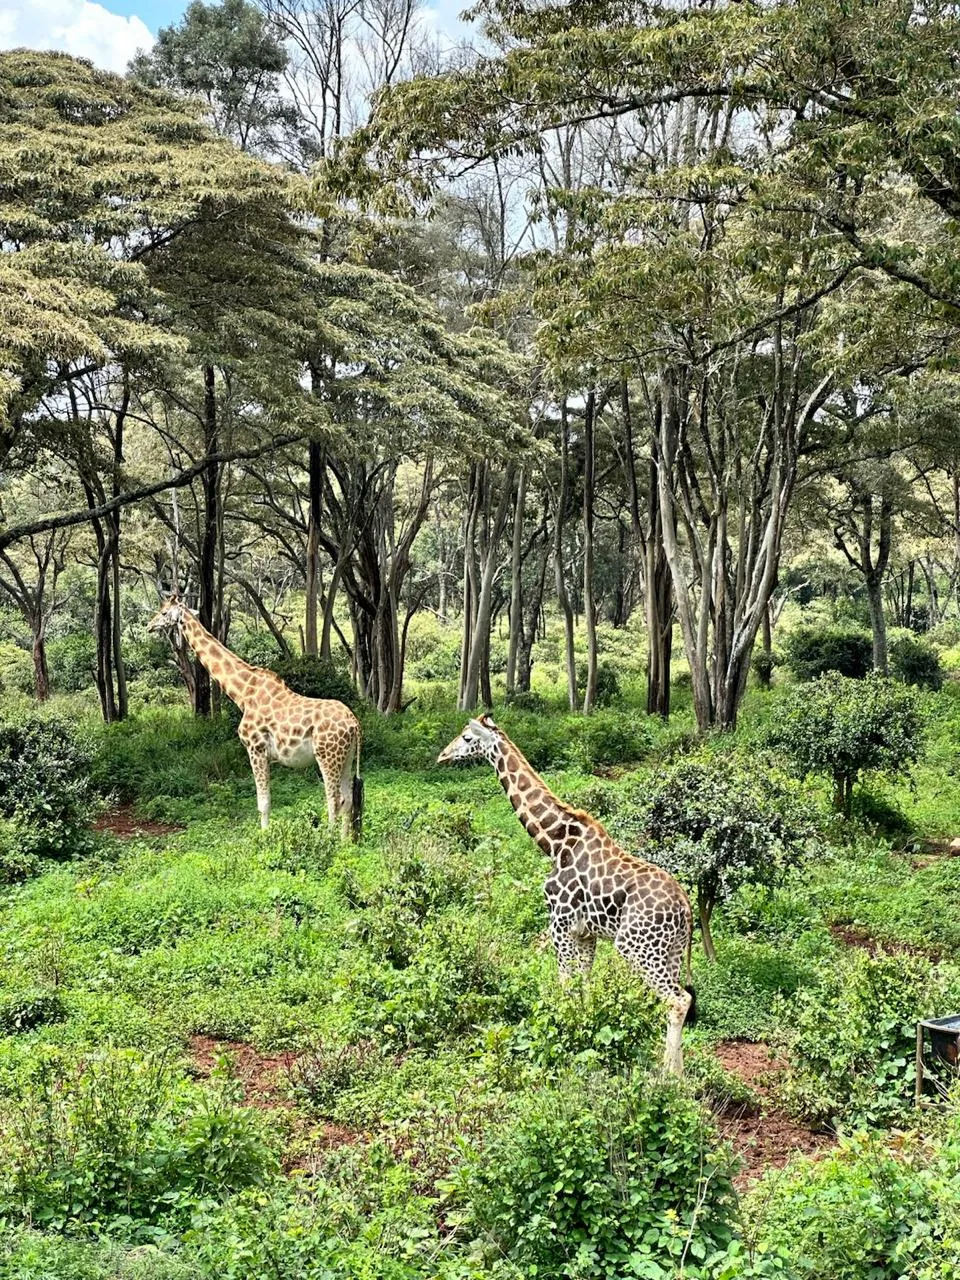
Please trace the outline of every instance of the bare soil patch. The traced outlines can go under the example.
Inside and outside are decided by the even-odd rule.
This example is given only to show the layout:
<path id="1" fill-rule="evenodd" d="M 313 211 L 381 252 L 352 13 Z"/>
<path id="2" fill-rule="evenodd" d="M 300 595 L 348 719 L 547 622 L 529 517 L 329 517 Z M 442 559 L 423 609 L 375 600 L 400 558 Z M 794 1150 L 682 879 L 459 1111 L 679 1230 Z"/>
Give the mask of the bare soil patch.
<path id="1" fill-rule="evenodd" d="M 106 832 L 120 839 L 130 839 L 144 837 L 166 836 L 184 830 L 184 826 L 164 823 L 138 817 L 131 806 L 122 806 L 101 815 L 94 822 L 93 829 L 98 832 Z"/>
<path id="2" fill-rule="evenodd" d="M 795 1152 L 816 1156 L 834 1144 L 835 1139 L 832 1135 L 814 1130 L 793 1119 L 774 1103 L 772 1095 L 774 1078 L 786 1069 L 786 1063 L 773 1055 L 766 1044 L 736 1040 L 719 1042 L 715 1047 L 716 1056 L 724 1068 L 744 1081 L 760 1098 L 759 1105 L 731 1109 L 718 1120 L 720 1132 L 731 1144 L 743 1163 L 734 1180 L 736 1188 L 742 1191 L 769 1169 L 783 1167 Z"/>
<path id="3" fill-rule="evenodd" d="M 360 1141 L 364 1136 L 328 1120 L 317 1124 L 298 1111 L 290 1093 L 289 1084 L 297 1056 L 292 1051 L 267 1056 L 246 1043 L 195 1035 L 189 1040 L 190 1054 L 195 1071 L 202 1077 L 209 1078 L 220 1059 L 225 1056 L 229 1061 L 232 1073 L 242 1086 L 244 1104 L 268 1112 L 284 1111 L 289 1127 L 289 1140 L 281 1165 L 288 1173 L 295 1169 L 316 1172 L 325 1152 Z"/>
<path id="4" fill-rule="evenodd" d="M 936 948 L 928 948 L 903 942 L 877 939 L 864 930 L 852 925 L 834 923 L 829 926 L 831 935 L 845 946 L 859 948 L 866 951 L 872 957 L 887 955 L 905 955 L 918 956 L 932 960 L 940 960 L 943 953 Z"/>

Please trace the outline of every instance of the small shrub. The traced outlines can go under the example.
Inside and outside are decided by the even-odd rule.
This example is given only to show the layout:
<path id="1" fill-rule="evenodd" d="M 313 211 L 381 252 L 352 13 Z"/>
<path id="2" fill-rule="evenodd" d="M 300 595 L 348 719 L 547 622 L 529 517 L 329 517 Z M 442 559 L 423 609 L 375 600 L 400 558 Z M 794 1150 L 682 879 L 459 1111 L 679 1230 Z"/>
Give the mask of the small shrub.
<path id="1" fill-rule="evenodd" d="M 803 687 L 786 690 L 765 736 L 768 745 L 786 754 L 803 777 L 817 772 L 833 778 L 835 807 L 850 817 L 853 787 L 864 773 L 902 774 L 920 758 L 924 721 L 917 691 L 874 673 L 862 681 L 829 673 Z"/>
<path id="2" fill-rule="evenodd" d="M 80 738 L 66 721 L 32 713 L 19 720 L 0 723 L 0 817 L 12 823 L 6 834 L 12 845 L 14 867 L 28 868 L 31 859 L 43 857 L 69 858 L 87 850 L 91 844 L 88 823 L 92 810 L 92 790 L 89 777 L 92 754 L 89 744 Z"/>
<path id="3" fill-rule="evenodd" d="M 798 1280 L 824 1280 L 828 1277 L 862 1280 L 957 1280 L 960 1251 L 960 1126 L 955 1112 L 949 1113 L 940 1124 L 897 1136 L 858 1134 L 818 1160 L 801 1160 L 758 1185 L 747 1207 L 759 1254 L 781 1260 L 782 1273 Z"/>
<path id="4" fill-rule="evenodd" d="M 52 685 L 57 692 L 80 692 L 94 685 L 97 661 L 96 640 L 90 631 L 79 631 L 49 642 L 47 646 L 47 655 Z"/>
<path id="5" fill-rule="evenodd" d="M 800 626 L 788 635 L 785 646 L 785 660 L 788 667 L 799 681 L 813 681 L 827 672 L 835 672 L 851 678 L 862 679 L 872 668 L 872 641 L 869 634 L 858 629 L 842 626 Z"/>
<path id="6" fill-rule="evenodd" d="M 598 662 L 596 682 L 595 706 L 599 708 L 609 707 L 619 700 L 621 696 L 621 688 L 619 675 L 616 667 L 609 661 Z M 578 665 L 577 675 L 578 691 L 582 700 L 586 688 L 587 672 L 586 663 Z"/>
<path id="7" fill-rule="evenodd" d="M 333 663 L 313 656 L 299 655 L 282 658 L 272 664 L 272 669 L 292 691 L 306 697 L 338 700 L 355 709 L 360 701 L 356 688 L 348 675 Z"/>
<path id="8" fill-rule="evenodd" d="M 944 675 L 936 649 L 930 643 L 905 634 L 892 642 L 889 651 L 890 664 L 892 673 L 905 684 L 939 691 L 943 683 Z"/>
<path id="9" fill-rule="evenodd" d="M 698 1105 L 670 1082 L 639 1075 L 620 1081 L 598 1074 L 565 1079 L 560 1085 L 519 1097 L 512 1118 L 489 1138 L 481 1154 L 467 1161 L 453 1179 L 458 1199 L 463 1202 L 464 1232 L 473 1235 L 490 1260 L 508 1257 L 518 1276 L 594 1280 L 627 1275 L 674 1275 L 682 1261 L 694 1265 L 730 1242 L 733 1199 L 729 1167 Z"/>
<path id="10" fill-rule="evenodd" d="M 956 999 L 960 991 L 952 990 L 927 959 L 900 956 L 871 957 L 859 951 L 842 957 L 817 986 L 799 988 L 783 1012 L 783 1039 L 791 1066 L 780 1087 L 786 1105 L 808 1120 L 824 1124 L 845 1121 L 875 1125 L 893 1122 L 912 1103 L 915 1077 L 914 1061 L 917 1020 L 933 1015 L 943 1000 Z"/>
<path id="11" fill-rule="evenodd" d="M 649 847 L 653 859 L 696 888 L 698 910 L 706 953 L 715 957 L 709 924 L 715 907 L 743 885 L 776 886 L 790 870 L 818 849 L 813 813 L 795 789 L 763 768 L 741 766 L 727 755 L 705 760 L 683 760 L 653 780 L 631 785 L 624 793 L 615 815 L 615 828 L 626 835 L 627 848 Z"/>
<path id="12" fill-rule="evenodd" d="M 6 1100 L 0 1108 L 0 1214 L 61 1231 L 79 1224 L 155 1223 L 162 1218 L 187 1218 L 200 1204 L 262 1181 L 275 1166 L 257 1116 L 236 1107 L 227 1091 L 215 1092 L 177 1081 L 164 1061 L 112 1050 L 90 1058 L 82 1066 L 59 1057 L 41 1059 L 19 1097 Z"/>
<path id="13" fill-rule="evenodd" d="M 766 650 L 762 648 L 755 648 L 751 658 L 751 668 L 755 675 L 759 684 L 764 688 L 770 688 L 774 670 L 784 664 L 784 655 L 776 650 Z"/>
<path id="14" fill-rule="evenodd" d="M 61 1022 L 67 1015 L 61 998 L 56 991 L 21 991 L 3 995 L 0 999 L 0 1033 L 7 1035 L 23 1034 L 38 1026 Z"/>
<path id="15" fill-rule="evenodd" d="M 240 634 L 230 642 L 234 652 L 245 661 L 255 666 L 272 669 L 280 662 L 286 660 L 274 637 L 269 632 L 265 631 L 247 631 Z"/>

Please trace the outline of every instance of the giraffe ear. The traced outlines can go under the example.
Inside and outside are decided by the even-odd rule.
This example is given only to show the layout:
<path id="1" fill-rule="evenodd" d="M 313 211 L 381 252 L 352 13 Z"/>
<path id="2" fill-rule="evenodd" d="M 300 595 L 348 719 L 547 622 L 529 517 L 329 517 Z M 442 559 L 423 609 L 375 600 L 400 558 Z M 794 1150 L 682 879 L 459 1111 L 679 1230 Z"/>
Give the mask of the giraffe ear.
<path id="1" fill-rule="evenodd" d="M 490 729 L 497 729 L 497 726 L 491 714 L 485 713 L 479 719 L 479 724 L 485 728 Z"/>

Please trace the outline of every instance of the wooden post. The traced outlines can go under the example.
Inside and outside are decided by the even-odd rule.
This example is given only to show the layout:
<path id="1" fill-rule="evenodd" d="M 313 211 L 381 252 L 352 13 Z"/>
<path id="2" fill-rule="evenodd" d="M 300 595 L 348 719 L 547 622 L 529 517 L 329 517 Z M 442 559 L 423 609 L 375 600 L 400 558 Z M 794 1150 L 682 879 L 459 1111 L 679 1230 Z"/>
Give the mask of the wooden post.
<path id="1" fill-rule="evenodd" d="M 922 1023 L 917 1023 L 917 1030 L 916 1057 L 915 1105 L 919 1108 L 922 1102 L 923 1066 L 923 1028 Z"/>

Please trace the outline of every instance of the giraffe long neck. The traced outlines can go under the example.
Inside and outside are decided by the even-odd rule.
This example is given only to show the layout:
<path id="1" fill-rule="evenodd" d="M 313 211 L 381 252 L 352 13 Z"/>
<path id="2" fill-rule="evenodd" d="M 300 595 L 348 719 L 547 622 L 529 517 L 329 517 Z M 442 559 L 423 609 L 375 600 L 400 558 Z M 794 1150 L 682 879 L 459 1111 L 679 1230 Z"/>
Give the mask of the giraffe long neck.
<path id="1" fill-rule="evenodd" d="M 240 659 L 214 637 L 199 621 L 194 615 L 184 611 L 183 635 L 200 662 L 228 696 L 242 709 L 246 698 L 249 694 L 258 669 Z"/>
<path id="2" fill-rule="evenodd" d="M 492 762 L 505 792 L 522 824 L 544 853 L 551 854 L 556 838 L 549 832 L 558 830 L 559 824 L 566 823 L 573 815 L 573 811 L 554 795 L 522 754 L 510 740 L 502 736 Z"/>

